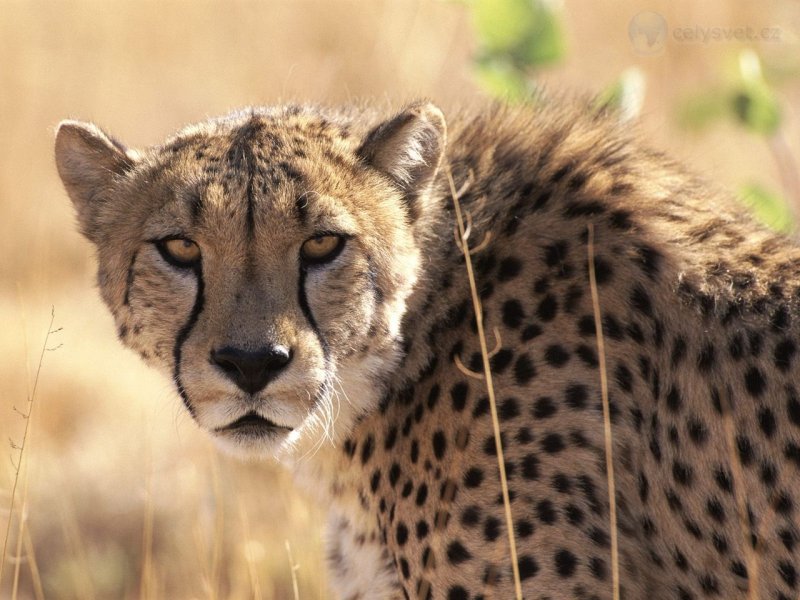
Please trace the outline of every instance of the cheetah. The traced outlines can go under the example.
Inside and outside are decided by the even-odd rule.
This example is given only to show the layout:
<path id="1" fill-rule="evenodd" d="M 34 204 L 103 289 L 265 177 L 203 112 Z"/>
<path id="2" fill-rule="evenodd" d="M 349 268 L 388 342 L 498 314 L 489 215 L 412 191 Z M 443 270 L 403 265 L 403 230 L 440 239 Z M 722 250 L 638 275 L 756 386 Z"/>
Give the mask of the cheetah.
<path id="1" fill-rule="evenodd" d="M 800 590 L 797 490 L 800 486 L 800 374 L 797 369 L 800 287 L 800 252 L 794 242 L 757 224 L 727 196 L 644 143 L 615 117 L 586 101 L 543 97 L 528 107 L 491 104 L 449 115 L 423 100 L 390 115 L 361 105 L 339 109 L 298 104 L 248 109 L 187 127 L 161 145 L 130 150 L 90 123 L 64 121 L 55 139 L 56 164 L 82 231 L 97 248 L 99 289 L 115 320 L 120 340 L 170 377 L 190 416 L 224 448 L 246 457 L 277 457 L 328 511 L 327 554 L 333 589 L 340 599 L 422 598 L 456 600 L 515 597 L 515 581 L 499 470 L 504 465 L 519 579 L 525 599 L 609 599 L 613 593 L 612 569 L 618 565 L 621 597 L 631 599 L 796 598 Z M 603 390 L 608 392 L 617 527 L 612 531 L 604 428 Z M 503 455 L 499 458 L 477 327 L 484 327 Z M 464 236 L 456 236 L 455 189 L 463 214 Z M 467 256 L 479 302 L 472 302 Z M 612 564 L 611 540 L 618 539 L 618 560 Z"/>

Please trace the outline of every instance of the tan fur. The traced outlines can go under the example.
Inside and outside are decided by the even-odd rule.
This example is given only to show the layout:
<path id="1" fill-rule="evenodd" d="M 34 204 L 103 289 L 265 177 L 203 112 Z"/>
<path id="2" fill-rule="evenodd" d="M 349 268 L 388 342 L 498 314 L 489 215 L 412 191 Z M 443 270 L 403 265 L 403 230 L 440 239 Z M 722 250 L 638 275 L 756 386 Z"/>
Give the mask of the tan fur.
<path id="1" fill-rule="evenodd" d="M 587 225 L 595 227 L 595 254 L 611 396 L 622 584 L 625 598 L 747 598 L 748 569 L 757 568 L 759 598 L 795 598 L 800 581 L 795 491 L 800 483 L 800 378 L 796 369 L 800 253 L 792 242 L 755 224 L 732 201 L 618 128 L 615 119 L 580 103 L 540 98 L 535 108 L 487 107 L 444 119 L 436 106 L 418 102 L 389 120 L 367 111 L 296 106 L 248 110 L 186 128 L 164 144 L 140 152 L 128 151 L 92 125 L 65 122 L 56 139 L 57 164 L 85 234 L 98 246 L 100 287 L 125 343 L 173 377 L 193 417 L 225 447 L 245 455 L 278 456 L 330 511 L 329 554 L 335 589 L 344 598 L 511 598 L 513 588 L 492 432 L 483 382 L 458 370 L 455 359 L 481 370 L 464 260 L 454 242 L 452 204 L 441 163 L 451 168 L 457 187 L 471 180 L 462 202 L 471 219 L 471 245 L 492 237 L 474 259 L 486 330 L 500 332 L 500 348 L 492 359 L 525 598 L 611 598 L 610 555 L 600 383 L 588 280 Z M 261 392 L 245 394 L 212 358 L 223 345 L 254 350 L 266 345 L 290 348 L 292 359 Z M 304 241 L 330 231 L 348 235 L 340 255 L 326 265 L 303 267 L 298 256 Z M 195 269 L 175 268 L 157 250 L 157 241 L 172 235 L 196 241 L 203 259 Z M 283 427 L 244 437 L 224 428 L 250 412 Z M 740 521 L 737 502 L 743 498 L 749 512 Z M 735 448 L 728 443 L 725 422 L 732 424 Z"/>

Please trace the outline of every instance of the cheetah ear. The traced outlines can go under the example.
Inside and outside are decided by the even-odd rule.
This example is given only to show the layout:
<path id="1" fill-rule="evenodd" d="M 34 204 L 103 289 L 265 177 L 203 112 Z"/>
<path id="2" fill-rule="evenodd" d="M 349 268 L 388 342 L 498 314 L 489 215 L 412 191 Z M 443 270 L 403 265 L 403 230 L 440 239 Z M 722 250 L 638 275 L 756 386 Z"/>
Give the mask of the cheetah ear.
<path id="1" fill-rule="evenodd" d="M 364 162 L 388 176 L 403 193 L 410 202 L 426 190 L 433 180 L 439 168 L 446 144 L 446 125 L 444 117 L 440 109 L 431 103 L 421 102 L 410 106 L 396 116 L 375 127 L 365 138 L 357 153 Z"/>
<path id="2" fill-rule="evenodd" d="M 91 240 L 97 243 L 99 236 L 99 214 L 102 208 L 110 199 L 110 192 L 116 179 L 132 167 L 135 161 L 135 154 L 126 150 L 121 144 L 114 140 L 93 124 L 68 120 L 60 122 L 57 130 L 55 144 L 55 156 L 57 169 L 66 190 L 76 209 L 81 231 Z"/>

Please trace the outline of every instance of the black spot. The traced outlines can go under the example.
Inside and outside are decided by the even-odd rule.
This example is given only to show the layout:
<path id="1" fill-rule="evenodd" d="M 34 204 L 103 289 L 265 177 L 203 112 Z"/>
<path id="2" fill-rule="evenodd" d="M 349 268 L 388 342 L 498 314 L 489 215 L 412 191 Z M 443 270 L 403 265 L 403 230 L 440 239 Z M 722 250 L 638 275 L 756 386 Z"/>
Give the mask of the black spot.
<path id="1" fill-rule="evenodd" d="M 743 435 L 739 435 L 736 439 L 736 444 L 738 452 L 739 458 L 743 466 L 749 466 L 755 459 L 755 451 L 749 438 Z"/>
<path id="2" fill-rule="evenodd" d="M 537 516 L 542 523 L 546 525 L 550 525 L 556 522 L 558 518 L 558 516 L 552 504 L 549 500 L 541 500 L 536 507 Z"/>
<path id="3" fill-rule="evenodd" d="M 362 464 L 366 464 L 370 459 L 372 455 L 374 448 L 374 439 L 372 435 L 368 435 L 362 447 L 361 456 L 361 460 Z"/>
<path id="4" fill-rule="evenodd" d="M 522 386 L 526 385 L 530 380 L 536 376 L 536 370 L 532 362 L 527 354 L 522 354 L 518 357 L 514 367 L 514 375 L 517 385 Z"/>
<path id="5" fill-rule="evenodd" d="M 600 257 L 594 257 L 594 263 L 595 279 L 597 284 L 601 285 L 609 281 L 612 277 L 613 273 L 613 269 L 608 261 Z"/>
<path id="6" fill-rule="evenodd" d="M 376 492 L 380 484 L 381 477 L 381 473 L 379 469 L 376 469 L 373 473 L 371 477 L 370 484 L 370 488 L 373 493 Z"/>
<path id="7" fill-rule="evenodd" d="M 397 463 L 393 463 L 390 469 L 389 474 L 389 480 L 392 487 L 395 486 L 401 474 L 401 471 L 400 467 Z"/>
<path id="8" fill-rule="evenodd" d="M 575 571 L 577 563 L 577 557 L 569 551 L 565 549 L 561 549 L 554 555 L 556 571 L 562 578 L 571 577 Z"/>
<path id="9" fill-rule="evenodd" d="M 501 523 L 498 518 L 492 517 L 487 517 L 484 523 L 484 536 L 485 540 L 489 542 L 494 541 L 499 537 L 501 529 L 500 527 Z"/>
<path id="10" fill-rule="evenodd" d="M 469 595 L 466 589 L 458 585 L 450 587 L 448 591 L 447 600 L 469 600 Z"/>
<path id="11" fill-rule="evenodd" d="M 518 276 L 522 269 L 522 262 L 518 259 L 514 257 L 507 257 L 501 261 L 498 270 L 497 275 L 498 281 L 508 281 Z"/>
<path id="12" fill-rule="evenodd" d="M 594 317 L 591 315 L 583 315 L 578 321 L 578 331 L 581 336 L 592 336 L 596 335 L 596 329 Z"/>
<path id="13" fill-rule="evenodd" d="M 403 522 L 399 522 L 396 528 L 396 539 L 397 543 L 401 546 L 405 545 L 408 539 L 408 531 L 407 527 Z"/>
<path id="14" fill-rule="evenodd" d="M 518 563 L 520 578 L 523 581 L 535 576 L 539 570 L 538 564 L 534 558 L 528 555 L 524 555 L 519 558 Z"/>
<path id="15" fill-rule="evenodd" d="M 552 344 L 545 349 L 544 358 L 548 364 L 554 367 L 561 367 L 569 361 L 570 355 L 561 345 L 556 344 Z"/>
<path id="16" fill-rule="evenodd" d="M 586 202 L 570 202 L 566 204 L 562 214 L 567 218 L 574 218 L 582 216 L 593 216 L 601 214 L 605 212 L 605 207 L 597 201 L 588 201 Z"/>
<path id="17" fill-rule="evenodd" d="M 677 366 L 681 363 L 684 358 L 686 354 L 687 346 L 685 340 L 682 336 L 678 336 L 675 340 L 671 356 L 671 363 L 673 367 Z"/>
<path id="18" fill-rule="evenodd" d="M 623 340 L 625 333 L 623 327 L 613 315 L 607 314 L 602 318 L 603 328 L 603 333 L 605 337 L 615 340 Z"/>
<path id="19" fill-rule="evenodd" d="M 558 311 L 558 303 L 555 297 L 551 294 L 547 294 L 541 301 L 537 309 L 537 315 L 543 322 L 548 322 L 554 319 Z"/>
<path id="20" fill-rule="evenodd" d="M 467 384 L 463 382 L 456 383 L 451 389 L 450 393 L 453 409 L 459 412 L 463 410 L 466 404 L 469 388 Z"/>
<path id="21" fill-rule="evenodd" d="M 698 370 L 702 373 L 708 373 L 713 367 L 715 360 L 715 349 L 712 344 L 708 343 L 701 350 L 698 356 L 697 361 Z"/>
<path id="22" fill-rule="evenodd" d="M 759 410 L 758 415 L 759 426 L 766 437 L 771 438 L 774 436 L 777 426 L 777 421 L 774 413 L 769 407 L 764 407 Z"/>
<path id="23" fill-rule="evenodd" d="M 565 447 L 564 441 L 560 434 L 556 433 L 550 433 L 543 438 L 541 443 L 543 451 L 553 454 L 563 451 Z"/>
<path id="24" fill-rule="evenodd" d="M 795 589 L 797 585 L 797 573 L 794 565 L 785 560 L 778 563 L 778 569 L 781 576 L 784 581 L 791 589 Z"/>
<path id="25" fill-rule="evenodd" d="M 501 373 L 505 371 L 510 364 L 513 358 L 513 351 L 507 348 L 503 348 L 490 357 L 490 367 L 493 373 Z M 481 369 L 473 369 L 477 371 Z"/>
<path id="26" fill-rule="evenodd" d="M 535 454 L 527 454 L 522 461 L 522 474 L 525 479 L 532 480 L 538 480 L 539 476 L 539 461 Z"/>
<path id="27" fill-rule="evenodd" d="M 687 423 L 687 430 L 690 438 L 696 445 L 701 446 L 707 441 L 708 435 L 708 430 L 705 424 L 697 418 L 690 418 Z"/>
<path id="28" fill-rule="evenodd" d="M 634 262 L 638 263 L 642 270 L 651 280 L 655 280 L 660 270 L 662 259 L 662 255 L 651 246 L 643 245 L 637 248 L 637 256 Z"/>
<path id="29" fill-rule="evenodd" d="M 474 419 L 489 414 L 490 410 L 490 405 L 488 397 L 481 397 L 475 405 L 472 415 Z"/>
<path id="30" fill-rule="evenodd" d="M 790 316 L 786 306 L 779 306 L 771 317 L 770 322 L 772 329 L 777 332 L 783 331 L 789 327 L 790 321 Z"/>
<path id="31" fill-rule="evenodd" d="M 682 398 L 680 392 L 673 386 L 668 393 L 666 399 L 666 403 L 669 410 L 674 413 L 680 411 L 682 404 Z"/>
<path id="32" fill-rule="evenodd" d="M 423 506 L 427 498 L 428 493 L 428 489 L 427 484 L 423 483 L 418 487 L 415 500 L 416 506 Z"/>
<path id="33" fill-rule="evenodd" d="M 793 340 L 786 338 L 777 344 L 774 351 L 774 364 L 780 371 L 785 372 L 789 370 L 793 358 L 796 353 L 797 349 L 795 342 Z"/>
<path id="34" fill-rule="evenodd" d="M 575 350 L 576 353 L 582 362 L 591 368 L 597 368 L 599 363 L 595 350 L 587 345 L 582 344 L 577 346 Z"/>
<path id="35" fill-rule="evenodd" d="M 586 386 L 581 384 L 570 384 L 565 391 L 565 400 L 568 405 L 569 406 L 574 409 L 583 409 L 586 405 L 588 397 L 588 390 Z"/>
<path id="36" fill-rule="evenodd" d="M 541 335 L 542 331 L 540 326 L 536 324 L 532 324 L 525 327 L 522 332 L 521 337 L 521 341 L 529 341 Z"/>
<path id="37" fill-rule="evenodd" d="M 570 492 L 572 488 L 572 484 L 568 476 L 562 473 L 557 473 L 552 480 L 553 488 L 560 493 L 566 494 Z"/>
<path id="38" fill-rule="evenodd" d="M 789 385 L 787 388 L 787 411 L 789 418 L 793 425 L 800 427 L 800 402 L 798 399 L 795 389 Z"/>
<path id="39" fill-rule="evenodd" d="M 633 289 L 630 297 L 632 308 L 646 316 L 652 317 L 653 313 L 652 302 L 649 295 L 642 286 L 638 286 Z"/>
<path id="40" fill-rule="evenodd" d="M 583 511 L 577 506 L 573 504 L 568 504 L 565 509 L 565 513 L 570 524 L 577 526 L 583 523 L 585 517 Z"/>
<path id="41" fill-rule="evenodd" d="M 764 393 L 766 386 L 766 381 L 761 370 L 754 366 L 752 366 L 745 373 L 744 378 L 745 386 L 749 394 L 755 397 L 759 397 Z"/>
<path id="42" fill-rule="evenodd" d="M 505 301 L 502 307 L 502 319 L 504 324 L 509 328 L 516 329 L 520 327 L 525 315 L 522 305 L 519 301 L 515 299 Z"/>
<path id="43" fill-rule="evenodd" d="M 542 419 L 551 417 L 558 410 L 552 398 L 544 396 L 539 398 L 534 402 L 533 411 L 533 416 L 538 419 Z"/>
<path id="44" fill-rule="evenodd" d="M 432 443 L 435 456 L 438 460 L 442 459 L 445 453 L 447 444 L 445 435 L 442 430 L 437 430 L 434 434 L 432 439 Z"/>
<path id="45" fill-rule="evenodd" d="M 476 467 L 471 467 L 466 473 L 464 477 L 464 483 L 466 487 L 470 488 L 474 488 L 480 486 L 484 478 L 483 471 Z"/>
<path id="46" fill-rule="evenodd" d="M 501 420 L 509 420 L 515 418 L 520 415 L 519 403 L 516 398 L 511 397 L 503 400 L 498 408 L 498 413 Z"/>
<path id="47" fill-rule="evenodd" d="M 441 392 L 441 388 L 438 383 L 433 385 L 428 393 L 428 401 L 427 403 L 429 411 L 439 402 L 439 395 Z"/>
<path id="48" fill-rule="evenodd" d="M 447 548 L 447 557 L 449 562 L 454 565 L 460 564 L 472 558 L 471 554 L 463 545 L 460 541 L 457 540 L 450 543 Z"/>
<path id="49" fill-rule="evenodd" d="M 624 210 L 615 210 L 610 213 L 609 220 L 611 227 L 620 230 L 630 230 L 633 226 L 631 219 L 631 212 Z"/>
<path id="50" fill-rule="evenodd" d="M 468 527 L 472 527 L 476 525 L 480 520 L 481 516 L 481 512 L 478 506 L 471 505 L 466 508 L 463 512 L 461 516 L 461 523 Z"/>
<path id="51" fill-rule="evenodd" d="M 633 379 L 631 372 L 626 365 L 620 364 L 616 367 L 615 374 L 615 379 L 619 387 L 624 391 L 629 393 L 632 391 Z"/>
<path id="52" fill-rule="evenodd" d="M 745 352 L 744 345 L 745 341 L 743 335 L 740 333 L 735 333 L 731 338 L 729 342 L 728 351 L 731 357 L 735 360 L 739 360 L 744 357 Z"/>

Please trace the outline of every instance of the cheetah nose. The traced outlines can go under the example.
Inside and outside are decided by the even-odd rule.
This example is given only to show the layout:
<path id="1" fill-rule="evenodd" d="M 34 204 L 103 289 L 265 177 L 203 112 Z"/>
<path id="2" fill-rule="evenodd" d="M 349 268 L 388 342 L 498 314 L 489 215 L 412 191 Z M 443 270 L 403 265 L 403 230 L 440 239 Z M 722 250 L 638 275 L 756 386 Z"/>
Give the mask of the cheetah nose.
<path id="1" fill-rule="evenodd" d="M 291 360 L 292 356 L 289 348 L 281 345 L 272 345 L 253 351 L 232 347 L 225 347 L 211 351 L 211 360 L 242 390 L 251 394 L 259 392 L 285 368 Z"/>

